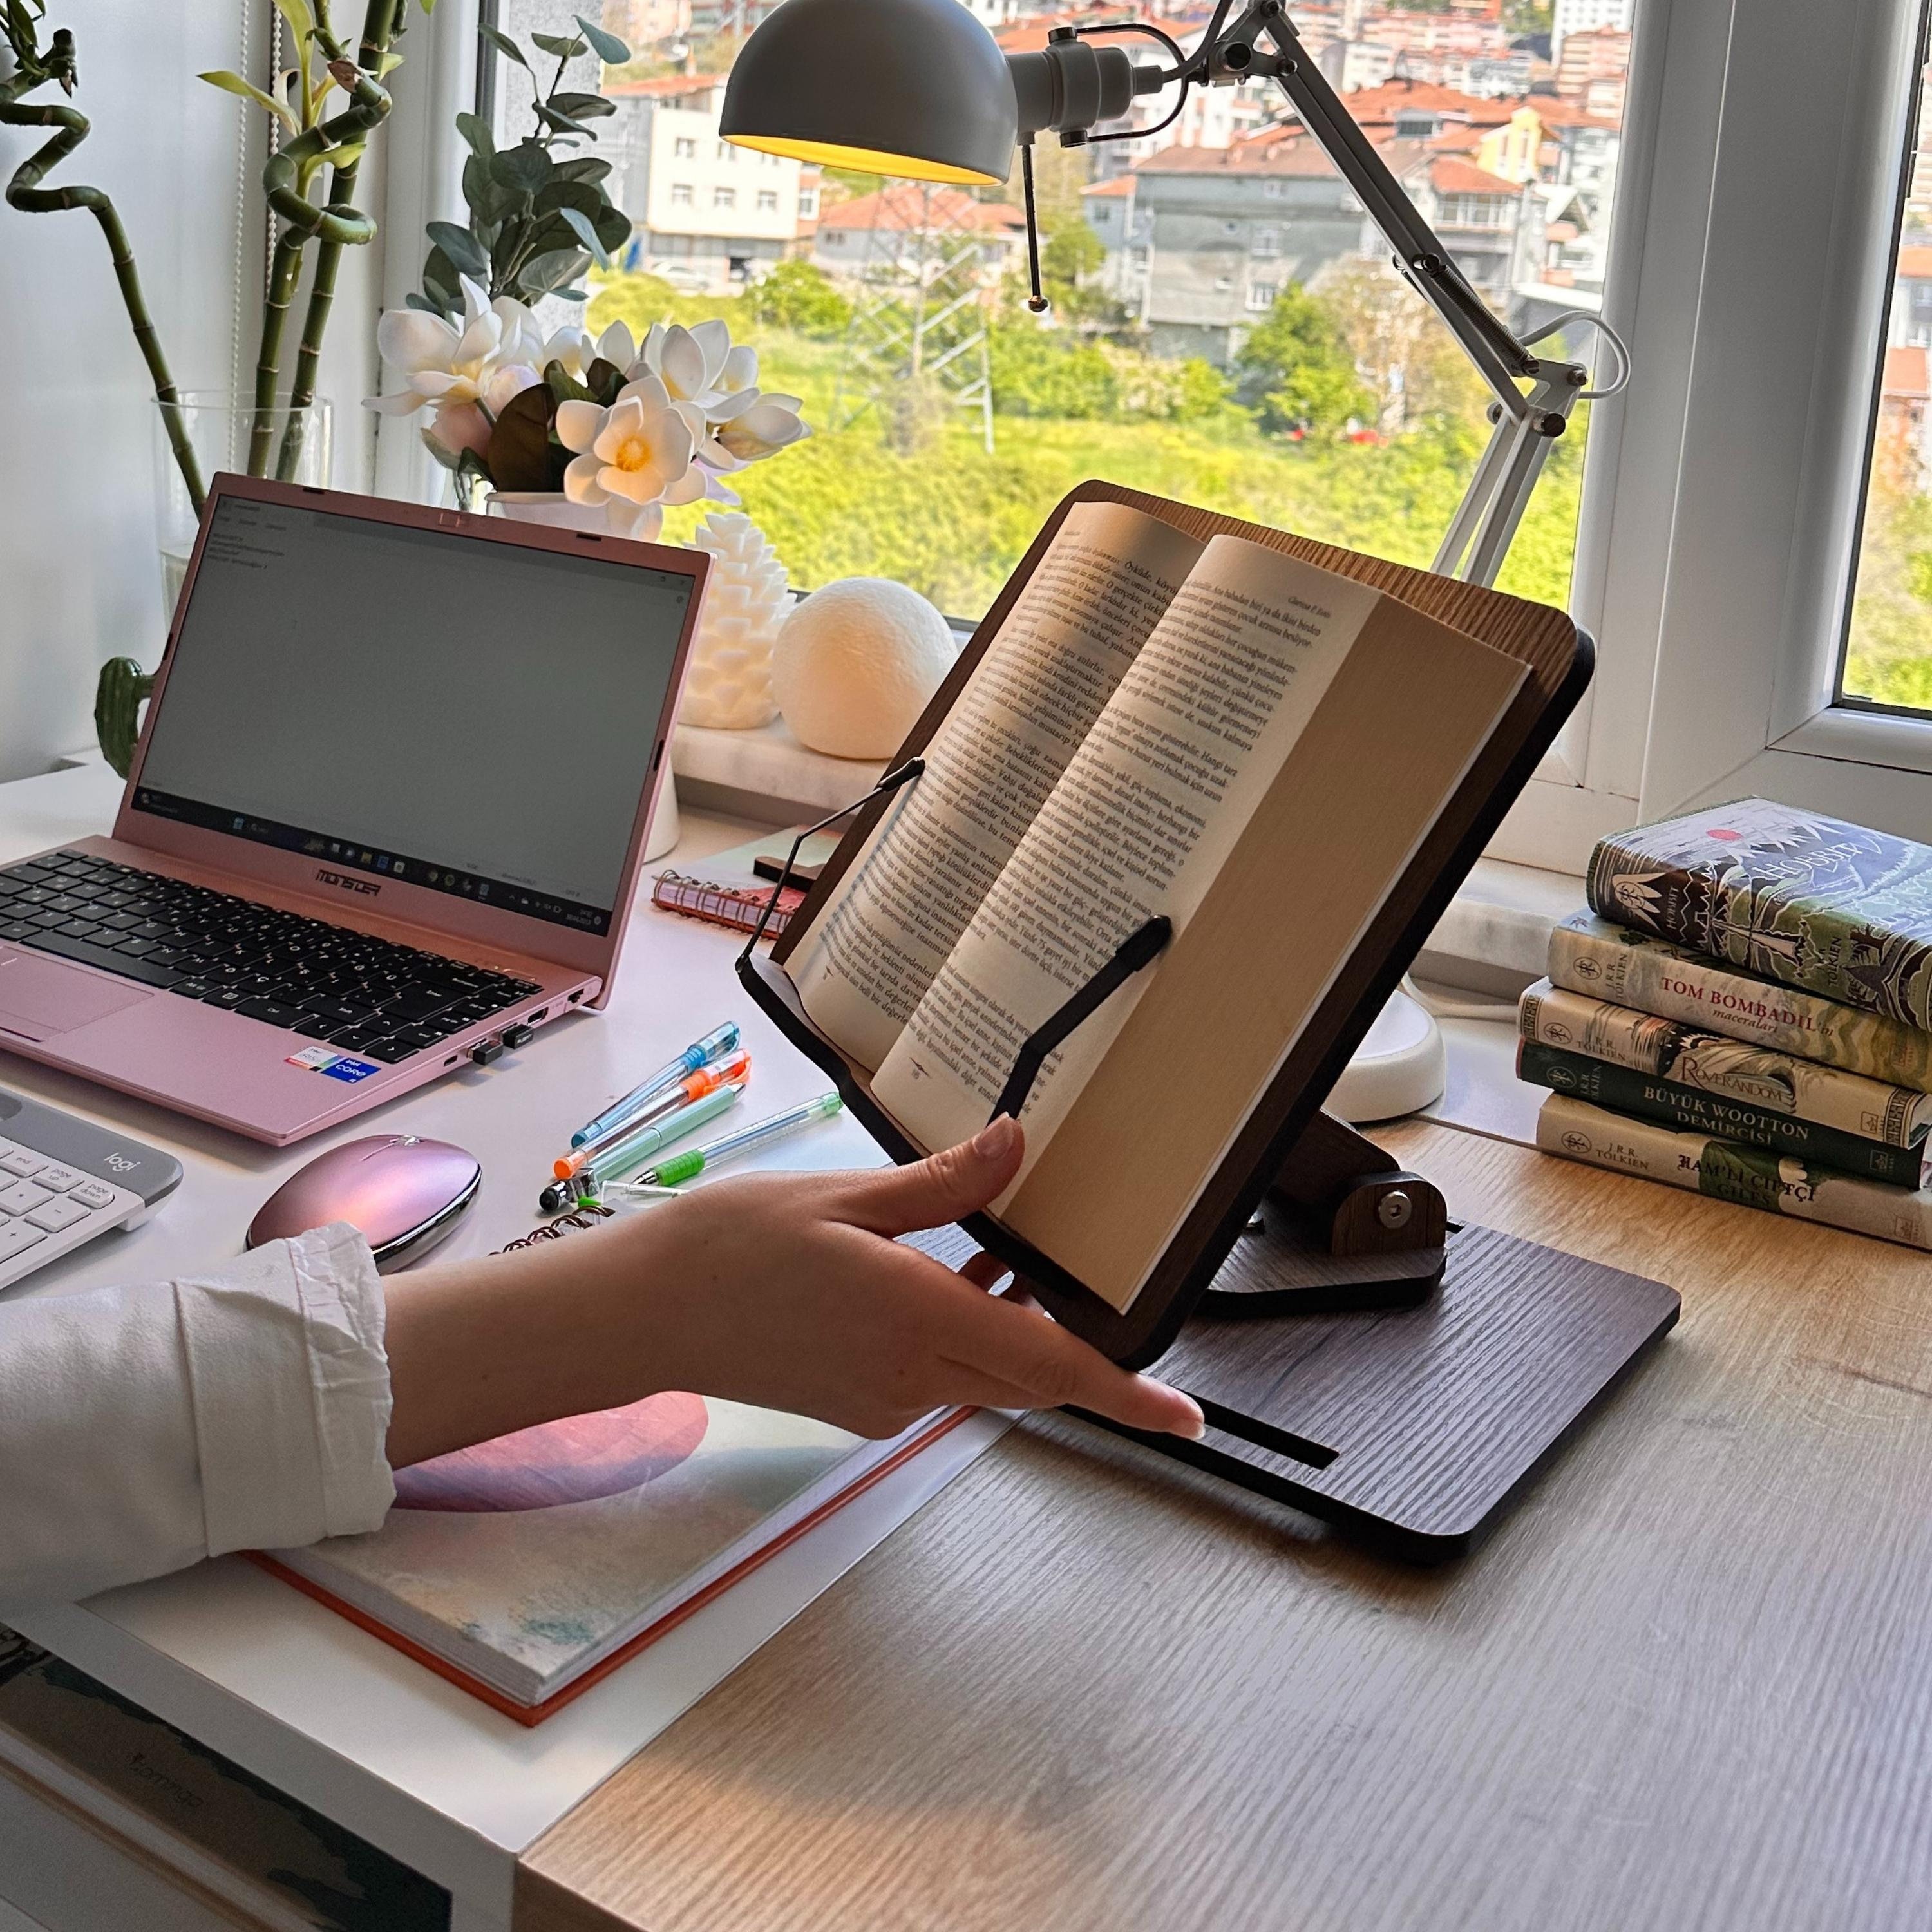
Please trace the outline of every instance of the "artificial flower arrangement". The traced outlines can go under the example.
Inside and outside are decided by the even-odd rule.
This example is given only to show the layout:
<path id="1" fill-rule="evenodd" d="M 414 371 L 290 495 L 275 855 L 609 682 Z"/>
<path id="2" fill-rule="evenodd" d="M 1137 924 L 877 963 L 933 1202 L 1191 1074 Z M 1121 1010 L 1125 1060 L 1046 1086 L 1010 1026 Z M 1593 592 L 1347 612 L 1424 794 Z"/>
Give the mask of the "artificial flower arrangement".
<path id="1" fill-rule="evenodd" d="M 707 500 L 734 505 L 740 500 L 725 478 L 808 436 L 800 398 L 760 391 L 757 352 L 733 343 L 724 320 L 652 325 L 640 346 L 621 320 L 594 339 L 582 328 L 567 325 L 546 337 L 529 307 L 511 296 L 489 299 L 479 284 L 463 278 L 461 324 L 418 308 L 388 311 L 379 323 L 378 348 L 405 386 L 367 405 L 391 416 L 434 410 L 422 439 L 439 462 L 453 473 L 459 499 L 471 508 L 484 487 L 502 494 L 559 493 L 577 506 L 602 510 L 613 534 L 646 539 L 657 534 L 664 506 Z"/>

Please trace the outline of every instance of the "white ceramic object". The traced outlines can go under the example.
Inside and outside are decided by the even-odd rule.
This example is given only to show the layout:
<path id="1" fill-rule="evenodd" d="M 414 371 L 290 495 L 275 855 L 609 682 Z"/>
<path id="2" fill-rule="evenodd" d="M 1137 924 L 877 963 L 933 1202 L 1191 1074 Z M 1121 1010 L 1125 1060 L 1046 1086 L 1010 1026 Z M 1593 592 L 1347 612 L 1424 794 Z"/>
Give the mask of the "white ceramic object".
<path id="1" fill-rule="evenodd" d="M 770 724 L 779 714 L 772 688 L 772 649 L 779 627 L 789 609 L 786 571 L 769 541 L 748 515 L 723 512 L 710 514 L 697 532 L 693 544 L 713 556 L 699 628 L 692 645 L 680 712 L 680 722 L 713 729 L 752 730 Z"/>
<path id="2" fill-rule="evenodd" d="M 855 578 L 829 584 L 806 598 L 784 618 L 773 652 L 772 686 L 779 707 L 796 736 L 808 748 L 833 757 L 880 760 L 896 750 L 952 666 L 958 650 L 946 620 L 928 600 L 900 584 L 878 578 Z"/>
<path id="3" fill-rule="evenodd" d="M 1447 1084 L 1446 1052 L 1442 1031 L 1432 1016 L 1406 992 L 1394 992 L 1323 1103 L 1325 1110 L 1351 1124 L 1390 1120 L 1418 1112 L 1442 1097 Z"/>

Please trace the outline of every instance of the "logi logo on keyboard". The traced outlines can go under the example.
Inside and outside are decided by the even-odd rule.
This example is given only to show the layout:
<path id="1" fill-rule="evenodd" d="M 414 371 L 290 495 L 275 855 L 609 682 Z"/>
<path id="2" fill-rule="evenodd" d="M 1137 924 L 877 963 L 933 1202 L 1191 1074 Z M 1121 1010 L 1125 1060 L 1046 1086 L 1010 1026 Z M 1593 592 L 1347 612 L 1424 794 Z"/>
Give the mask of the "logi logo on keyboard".
<path id="1" fill-rule="evenodd" d="M 328 869 L 318 869 L 314 876 L 320 883 L 366 896 L 376 896 L 382 890 L 381 885 L 376 882 L 351 878 Z"/>

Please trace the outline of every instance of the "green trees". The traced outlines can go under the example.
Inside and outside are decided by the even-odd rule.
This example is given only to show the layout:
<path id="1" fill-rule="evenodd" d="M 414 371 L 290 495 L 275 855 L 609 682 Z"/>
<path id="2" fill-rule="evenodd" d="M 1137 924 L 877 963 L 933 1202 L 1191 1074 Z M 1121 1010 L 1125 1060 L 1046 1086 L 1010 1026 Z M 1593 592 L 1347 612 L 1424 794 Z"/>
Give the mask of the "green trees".
<path id="1" fill-rule="evenodd" d="M 1372 417 L 1375 399 L 1361 380 L 1341 328 L 1330 306 L 1299 285 L 1290 284 L 1282 287 L 1261 323 L 1249 335 L 1236 356 L 1237 394 L 1243 404 L 1253 410 L 1263 429 L 1275 434 L 1340 431 L 1352 421 Z"/>
<path id="2" fill-rule="evenodd" d="M 747 301 L 753 319 L 763 326 L 785 329 L 808 339 L 829 340 L 842 334 L 850 321 L 851 304 L 820 268 L 806 260 L 790 258 L 778 263 L 748 291 Z"/>

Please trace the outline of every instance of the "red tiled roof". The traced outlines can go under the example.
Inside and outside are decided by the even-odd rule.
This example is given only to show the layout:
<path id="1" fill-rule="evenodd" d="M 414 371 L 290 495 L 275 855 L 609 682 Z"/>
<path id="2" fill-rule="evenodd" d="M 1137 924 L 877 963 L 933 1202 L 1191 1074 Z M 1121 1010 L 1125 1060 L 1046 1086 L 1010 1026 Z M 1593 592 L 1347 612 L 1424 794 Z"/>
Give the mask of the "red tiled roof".
<path id="1" fill-rule="evenodd" d="M 1932 280 L 1932 246 L 1910 245 L 1900 248 L 1897 273 L 1900 279 Z"/>
<path id="2" fill-rule="evenodd" d="M 1885 363 L 1883 394 L 1906 400 L 1932 400 L 1932 380 L 1928 380 L 1928 353 L 1923 346 L 1897 346 L 1887 349 Z"/>
<path id="3" fill-rule="evenodd" d="M 1133 193 L 1134 182 L 1131 174 L 1123 174 L 1102 182 L 1088 186 L 1081 190 L 1084 197 L 1124 197 Z"/>
<path id="4" fill-rule="evenodd" d="M 1139 161 L 1132 171 L 1137 176 L 1215 174 L 1276 178 L 1312 178 L 1336 174 L 1334 166 L 1312 139 L 1280 142 L 1259 137 L 1224 148 L 1169 147 Z"/>
<path id="5" fill-rule="evenodd" d="M 727 79 L 724 75 L 686 75 L 680 74 L 635 80 L 615 81 L 607 84 L 602 91 L 612 97 L 666 98 L 676 98 L 722 88 Z"/>
<path id="6" fill-rule="evenodd" d="M 1391 123 L 1400 112 L 1426 112 L 1482 126 L 1496 125 L 1508 120 L 1520 103 L 1513 99 L 1478 98 L 1432 83 L 1400 77 L 1342 95 L 1342 104 L 1358 124 Z"/>
<path id="7" fill-rule="evenodd" d="M 1016 232 L 1024 228 L 1022 211 L 1006 203 L 979 201 L 957 188 L 939 184 L 924 190 L 918 183 L 901 182 L 874 194 L 822 207 L 819 221 L 823 229 L 912 232 L 930 220 L 991 232 Z"/>
<path id="8" fill-rule="evenodd" d="M 1098 5 L 1070 11 L 1043 14 L 1027 16 L 995 32 L 994 40 L 1004 53 L 1041 52 L 1046 46 L 1048 30 L 1060 26 L 1090 25 L 1103 21 L 1117 20 L 1132 15 L 1135 9 L 1125 4 Z"/>
<path id="9" fill-rule="evenodd" d="M 1517 105 L 1526 105 L 1535 112 L 1546 127 L 1594 127 L 1615 130 L 1622 124 L 1616 118 L 1592 114 L 1574 100 L 1552 94 L 1532 93 Z"/>
<path id="10" fill-rule="evenodd" d="M 1432 160 L 1430 172 L 1431 184 L 1438 193 L 1517 196 L 1521 192 L 1520 186 L 1454 156 L 1438 156 Z"/>

